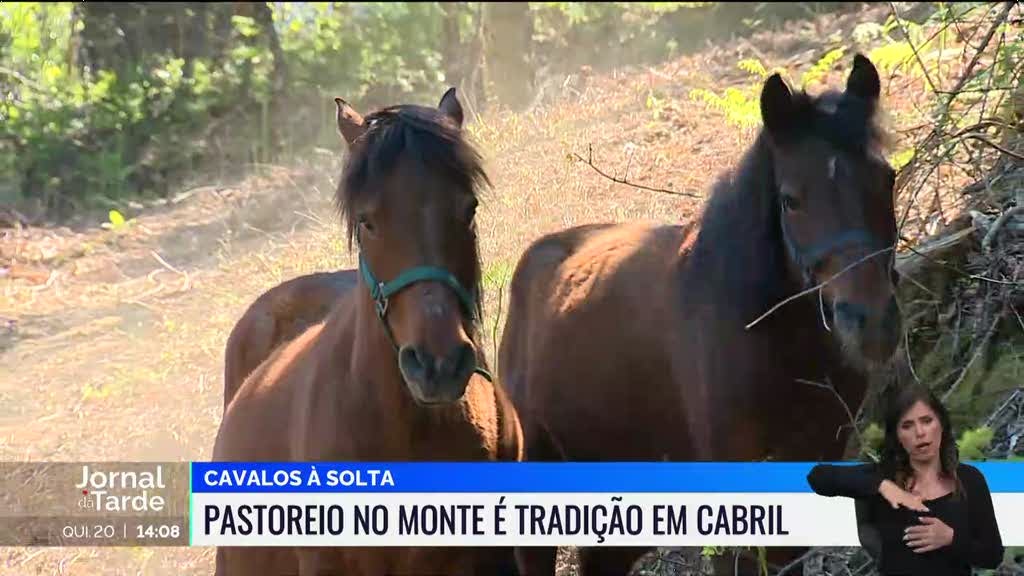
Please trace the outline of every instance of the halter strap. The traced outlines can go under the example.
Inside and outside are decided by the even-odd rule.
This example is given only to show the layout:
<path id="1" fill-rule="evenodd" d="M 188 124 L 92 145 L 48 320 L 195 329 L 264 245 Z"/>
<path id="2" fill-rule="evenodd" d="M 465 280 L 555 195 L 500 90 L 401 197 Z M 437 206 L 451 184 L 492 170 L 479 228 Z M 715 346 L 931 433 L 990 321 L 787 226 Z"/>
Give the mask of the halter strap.
<path id="1" fill-rule="evenodd" d="M 475 299 L 450 272 L 441 268 L 430 266 L 420 266 L 405 270 L 392 280 L 388 282 L 380 282 L 372 273 L 361 253 L 360 255 L 360 267 L 363 278 L 370 290 L 374 300 L 386 310 L 388 299 L 405 288 L 415 283 L 425 281 L 437 281 L 446 285 L 456 293 L 465 312 L 471 319 L 475 319 L 474 308 Z"/>
<path id="2" fill-rule="evenodd" d="M 390 297 L 411 285 L 418 282 L 429 281 L 437 281 L 447 286 L 455 292 L 465 313 L 471 320 L 475 318 L 474 307 L 477 300 L 472 293 L 464 288 L 457 278 L 448 271 L 439 267 L 427 266 L 414 267 L 403 271 L 395 278 L 388 282 L 379 281 L 372 272 L 362 253 L 359 254 L 359 266 L 362 277 L 369 290 L 374 301 L 377 314 L 393 347 L 397 353 L 399 349 L 387 319 L 387 315 Z M 477 366 L 474 371 L 493 383 L 493 377 L 488 371 L 481 367 Z"/>
<path id="3" fill-rule="evenodd" d="M 824 259 L 837 250 L 853 246 L 862 245 L 872 248 L 875 243 L 874 238 L 866 229 L 856 228 L 845 230 L 820 242 L 804 248 L 798 247 L 793 241 L 785 218 L 782 214 L 780 218 L 784 241 L 791 258 L 795 261 L 802 271 L 805 283 L 811 282 L 813 269 Z"/>

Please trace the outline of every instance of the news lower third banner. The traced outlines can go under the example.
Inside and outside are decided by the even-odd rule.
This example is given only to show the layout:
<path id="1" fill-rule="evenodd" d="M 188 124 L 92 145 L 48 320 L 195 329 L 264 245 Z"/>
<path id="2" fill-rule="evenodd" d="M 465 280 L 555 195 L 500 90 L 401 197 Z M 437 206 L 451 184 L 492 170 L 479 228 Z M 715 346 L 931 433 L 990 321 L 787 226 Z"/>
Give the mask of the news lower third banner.
<path id="1" fill-rule="evenodd" d="M 673 546 L 859 546 L 853 499 L 814 495 L 805 479 L 814 463 L 276 463 L 93 463 L 0 463 L 0 546 Z M 1024 462 L 974 463 L 988 483 L 1005 546 L 1024 546 Z"/>
<path id="2" fill-rule="evenodd" d="M 188 524 L 190 463 L 142 463 L 84 462 L 74 463 L 4 462 L 0 467 L 0 546 L 187 546 L 189 542 Z"/>
<path id="3" fill-rule="evenodd" d="M 859 546 L 854 500 L 812 493 L 806 478 L 813 463 L 313 463 L 294 464 L 192 463 L 191 546 L 843 546 Z M 1024 463 L 975 463 L 988 482 L 1004 546 L 1024 546 Z"/>

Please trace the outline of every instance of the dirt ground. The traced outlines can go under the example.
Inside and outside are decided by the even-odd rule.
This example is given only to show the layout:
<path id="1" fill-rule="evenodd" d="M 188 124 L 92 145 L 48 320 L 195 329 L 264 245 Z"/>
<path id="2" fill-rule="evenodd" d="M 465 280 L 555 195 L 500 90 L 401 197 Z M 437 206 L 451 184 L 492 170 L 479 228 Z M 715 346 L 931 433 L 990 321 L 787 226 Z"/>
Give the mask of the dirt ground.
<path id="1" fill-rule="evenodd" d="M 316 151 L 288 166 L 257 166 L 246 179 L 230 182 L 211 179 L 161 205 L 124 210 L 131 220 L 121 228 L 49 229 L 6 230 L 0 242 L 0 265 L 8 266 L 0 286 L 0 461 L 183 461 L 208 459 L 221 415 L 223 350 L 227 335 L 246 306 L 264 290 L 296 275 L 354 265 L 331 202 L 343 148 L 340 141 L 335 149 Z M 485 273 L 488 343 L 492 360 L 501 325 L 499 300 L 517 259 L 529 242 L 545 232 L 587 222 L 647 219 L 673 223 L 693 217 L 715 177 L 737 160 L 755 132 L 726 126 L 723 116 L 688 98 L 690 89 L 745 85 L 748 77 L 734 65 L 741 58 L 756 56 L 794 71 L 806 69 L 831 44 L 823 30 L 850 30 L 850 23 L 823 22 L 793 26 L 789 42 L 732 44 L 656 66 L 593 76 L 576 75 L 558 86 L 555 100 L 526 114 L 492 114 L 472 120 L 467 129 L 485 157 L 493 185 L 478 213 Z M 0 549 L 0 574 L 153 575 L 212 574 L 213 548 Z M 591 149 L 595 166 L 643 185 L 696 193 L 695 198 L 646 191 L 609 181 L 585 164 L 569 159 L 573 152 L 585 157 Z M 849 51 L 827 80 L 832 87 L 843 81 L 853 55 Z M 884 19 L 884 10 L 859 17 Z"/>

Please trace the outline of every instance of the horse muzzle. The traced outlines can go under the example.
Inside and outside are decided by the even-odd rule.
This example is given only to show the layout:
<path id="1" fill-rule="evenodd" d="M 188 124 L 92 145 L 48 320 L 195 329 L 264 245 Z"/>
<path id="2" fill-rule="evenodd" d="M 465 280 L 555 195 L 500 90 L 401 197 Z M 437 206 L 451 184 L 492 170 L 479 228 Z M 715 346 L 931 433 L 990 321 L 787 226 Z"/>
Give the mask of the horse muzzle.
<path id="1" fill-rule="evenodd" d="M 902 320 L 900 311 L 895 297 L 890 297 L 881 310 L 873 310 L 861 305 L 845 301 L 838 301 L 833 306 L 833 316 L 836 330 L 848 351 L 855 352 L 862 359 L 874 364 L 884 364 L 891 360 L 898 345 L 902 329 Z"/>
<path id="2" fill-rule="evenodd" d="M 424 405 L 453 403 L 460 400 L 464 394 L 470 378 L 476 367 L 476 357 L 472 346 L 466 343 L 460 343 L 445 356 L 435 356 L 422 347 L 409 345 L 402 347 L 399 352 L 399 366 L 401 373 L 415 400 Z"/>

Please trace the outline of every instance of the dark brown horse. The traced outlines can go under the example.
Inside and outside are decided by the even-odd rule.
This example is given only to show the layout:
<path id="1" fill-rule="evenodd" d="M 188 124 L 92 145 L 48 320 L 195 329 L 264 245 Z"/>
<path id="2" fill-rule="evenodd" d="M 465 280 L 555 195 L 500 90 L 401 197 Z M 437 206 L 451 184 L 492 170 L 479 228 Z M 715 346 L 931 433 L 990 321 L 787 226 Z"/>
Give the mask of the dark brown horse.
<path id="1" fill-rule="evenodd" d="M 272 288 L 261 295 L 251 304 L 236 324 L 229 336 L 225 350 L 224 405 L 225 410 L 246 377 L 260 365 L 280 345 L 293 339 L 311 326 L 323 321 L 333 306 L 344 293 L 350 291 L 357 283 L 357 272 L 353 270 L 313 273 L 288 280 Z"/>
<path id="2" fill-rule="evenodd" d="M 341 290 L 326 318 L 277 348 L 246 378 L 227 406 L 214 449 L 214 461 L 431 461 L 521 460 L 522 434 L 517 415 L 501 386 L 491 382 L 478 339 L 481 277 L 474 217 L 479 187 L 488 182 L 478 157 L 461 134 L 462 112 L 453 90 L 448 90 L 437 109 L 398 105 L 363 118 L 338 98 L 338 127 L 350 149 L 336 198 L 359 249 L 359 279 L 353 289 Z M 350 575 L 407 574 L 490 574 L 515 573 L 511 550 L 437 547 L 428 549 L 342 548 L 219 548 L 217 556 L 217 575 L 339 574 Z"/>
<path id="3" fill-rule="evenodd" d="M 719 180 L 698 222 L 677 226 L 658 226 L 650 223 L 598 224 L 572 228 L 537 239 L 523 255 L 512 278 L 510 306 L 500 351 L 499 372 L 522 418 L 529 460 L 614 461 L 733 461 L 841 459 L 849 428 L 848 414 L 827 385 L 831 384 L 854 413 L 865 395 L 867 368 L 889 361 L 902 330 L 894 294 L 893 248 L 896 238 L 893 199 L 894 171 L 877 152 L 881 132 L 873 124 L 880 91 L 879 75 L 868 59 L 857 55 L 844 92 L 828 92 L 818 97 L 792 92 L 777 74 L 766 80 L 760 99 L 764 127 L 734 173 Z M 642 551 L 610 548 L 581 549 L 582 574 L 624 574 Z M 553 574 L 554 549 L 521 549 L 522 566 L 532 575 Z M 791 302 L 753 323 L 776 303 L 829 278 L 823 289 Z"/>

